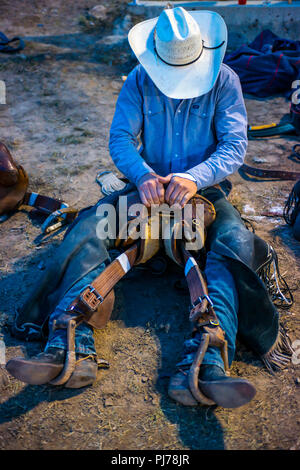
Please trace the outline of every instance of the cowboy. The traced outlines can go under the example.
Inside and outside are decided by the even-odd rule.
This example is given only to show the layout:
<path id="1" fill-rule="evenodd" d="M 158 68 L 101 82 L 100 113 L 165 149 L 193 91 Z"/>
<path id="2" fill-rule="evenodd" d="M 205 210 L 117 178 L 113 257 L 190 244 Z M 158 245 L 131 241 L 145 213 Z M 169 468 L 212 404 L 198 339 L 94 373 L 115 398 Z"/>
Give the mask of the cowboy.
<path id="1" fill-rule="evenodd" d="M 247 345 L 259 355 L 271 370 L 288 362 L 289 349 L 277 312 L 260 277 L 274 259 L 274 253 L 266 243 L 246 228 L 237 210 L 226 200 L 231 186 L 226 177 L 235 172 L 243 163 L 247 145 L 247 117 L 239 79 L 231 69 L 222 63 L 227 44 L 227 31 L 223 19 L 216 13 L 208 11 L 187 11 L 181 7 L 163 10 L 159 17 L 138 24 L 129 31 L 129 43 L 139 62 L 129 75 L 119 95 L 110 134 L 110 153 L 116 166 L 138 190 L 141 201 L 146 207 L 162 203 L 184 205 L 198 192 L 214 204 L 217 218 L 208 231 L 205 271 L 209 296 L 227 340 L 229 365 L 234 357 L 237 332 Z M 44 352 L 30 359 L 16 358 L 8 361 L 7 370 L 18 379 L 31 384 L 49 383 L 59 375 L 63 368 L 66 346 L 66 330 L 53 328 L 54 322 L 63 316 L 78 293 L 105 269 L 110 260 L 108 250 L 114 246 L 114 240 L 99 240 L 95 235 L 95 207 L 84 210 L 68 232 L 44 278 L 15 320 L 14 333 L 21 338 L 33 336 L 49 322 L 50 335 Z M 255 387 L 243 378 L 231 378 L 225 372 L 220 350 L 213 346 L 209 346 L 203 360 L 199 375 L 201 392 L 219 406 L 234 408 L 249 402 L 255 396 Z M 96 378 L 97 366 L 92 327 L 83 322 L 76 327 L 75 344 L 77 361 L 75 370 L 65 387 L 77 388 L 93 383 Z M 169 385 L 169 396 L 183 405 L 197 405 L 189 387 L 186 371 L 190 368 L 201 340 L 201 331 L 196 330 L 184 344 L 183 356 Z M 121 191 L 105 200 L 114 204 Z M 142 144 L 138 150 L 138 136 Z"/>

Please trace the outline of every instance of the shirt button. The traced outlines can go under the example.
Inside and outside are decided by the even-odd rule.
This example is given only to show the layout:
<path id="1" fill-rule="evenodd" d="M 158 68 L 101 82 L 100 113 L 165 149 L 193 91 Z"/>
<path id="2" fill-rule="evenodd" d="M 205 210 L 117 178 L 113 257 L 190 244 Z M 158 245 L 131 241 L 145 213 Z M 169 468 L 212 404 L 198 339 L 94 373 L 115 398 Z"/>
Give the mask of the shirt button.
<path id="1" fill-rule="evenodd" d="M 152 114 L 152 111 L 150 110 L 147 112 L 150 114 Z"/>
<path id="2" fill-rule="evenodd" d="M 179 136 L 180 135 L 179 132 L 176 132 L 176 136 Z"/>
<path id="3" fill-rule="evenodd" d="M 178 113 L 181 113 L 181 110 L 178 110 Z"/>
<path id="4" fill-rule="evenodd" d="M 175 158 L 179 157 L 178 156 L 178 154 L 175 154 Z"/>

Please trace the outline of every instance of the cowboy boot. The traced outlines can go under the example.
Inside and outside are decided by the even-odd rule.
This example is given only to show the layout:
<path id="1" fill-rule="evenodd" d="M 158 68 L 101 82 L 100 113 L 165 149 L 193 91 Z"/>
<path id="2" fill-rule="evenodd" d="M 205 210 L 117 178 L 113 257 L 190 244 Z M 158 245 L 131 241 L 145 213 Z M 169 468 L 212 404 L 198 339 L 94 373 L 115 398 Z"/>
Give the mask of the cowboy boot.
<path id="1" fill-rule="evenodd" d="M 183 358 L 181 362 L 176 364 L 177 371 L 171 378 L 169 384 L 168 391 L 168 395 L 177 402 L 183 405 L 188 406 L 194 406 L 199 405 L 197 401 L 193 396 L 189 388 L 188 381 L 188 374 L 189 370 L 194 358 L 195 353 L 199 345 L 199 341 L 194 337 L 184 342 Z"/>
<path id="2" fill-rule="evenodd" d="M 98 366 L 96 356 L 90 355 L 85 356 L 83 355 L 78 355 L 75 367 L 75 369 L 70 378 L 65 384 L 65 388 L 71 388 L 75 389 L 84 387 L 93 384 L 96 379 L 97 375 Z"/>
<path id="3" fill-rule="evenodd" d="M 33 385 L 41 385 L 49 382 L 59 375 L 63 368 L 65 360 L 65 352 L 63 349 L 55 348 L 49 348 L 48 350 L 30 358 L 17 357 L 12 359 L 7 362 L 6 367 L 7 371 L 14 377 L 23 382 Z"/>
<path id="4" fill-rule="evenodd" d="M 63 368 L 65 360 L 65 350 L 57 348 L 48 348 L 47 350 L 31 358 L 27 359 L 19 357 L 12 359 L 6 364 L 6 369 L 11 375 L 20 380 L 31 385 L 40 385 L 49 383 L 59 375 Z M 71 377 L 65 385 L 68 388 L 80 388 L 92 384 L 96 379 L 97 370 L 98 366 L 94 356 L 78 354 L 75 369 Z"/>
<path id="5" fill-rule="evenodd" d="M 204 395 L 216 404 L 225 408 L 236 408 L 249 402 L 254 396 L 256 391 L 253 385 L 248 381 L 244 379 L 228 377 L 225 373 L 222 368 L 214 365 L 202 365 L 200 369 L 199 380 L 199 388 Z M 196 335 L 184 343 L 184 356 L 182 361 L 177 364 L 178 370 L 170 380 L 168 391 L 170 397 L 179 403 L 188 406 L 194 406 L 199 404 L 193 395 L 189 387 L 188 380 L 188 373 L 193 360 L 200 343 L 199 335 Z"/>
<path id="6" fill-rule="evenodd" d="M 221 367 L 209 364 L 207 365 L 202 365 L 200 369 L 199 380 L 199 387 L 204 395 L 214 401 L 216 404 L 225 408 L 236 408 L 244 405 L 252 400 L 256 393 L 255 387 L 247 380 L 240 378 L 234 378 L 227 376 Z"/>

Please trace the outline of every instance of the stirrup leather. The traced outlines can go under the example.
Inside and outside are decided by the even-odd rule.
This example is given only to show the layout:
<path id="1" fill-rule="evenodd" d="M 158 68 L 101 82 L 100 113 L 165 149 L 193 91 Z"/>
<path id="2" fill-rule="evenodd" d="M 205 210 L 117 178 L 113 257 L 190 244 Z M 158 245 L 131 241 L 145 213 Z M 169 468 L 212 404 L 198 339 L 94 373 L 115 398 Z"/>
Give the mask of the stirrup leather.
<path id="1" fill-rule="evenodd" d="M 74 371 L 76 363 L 75 346 L 75 331 L 78 324 L 84 322 L 95 328 L 103 328 L 109 320 L 113 307 L 114 296 L 113 289 L 119 280 L 135 265 L 144 263 L 154 256 L 160 247 L 160 239 L 151 239 L 151 229 L 152 217 L 148 215 L 148 224 L 146 224 L 146 236 L 136 243 L 128 237 L 124 243 L 121 229 L 115 245 L 127 250 L 122 253 L 89 285 L 85 287 L 53 325 L 53 329 L 60 328 L 67 328 L 67 354 L 64 368 L 60 375 L 50 383 L 54 385 L 61 385 L 67 382 Z M 185 267 L 186 276 L 190 289 L 193 306 L 190 317 L 193 322 L 198 322 L 199 318 L 204 319 L 208 318 L 208 323 L 203 324 L 209 340 L 205 348 L 204 355 L 208 344 L 213 344 L 222 348 L 224 359 L 225 369 L 227 365 L 226 358 L 227 344 L 224 338 L 224 334 L 220 328 L 209 297 L 206 284 L 195 260 L 183 247 L 183 243 L 173 243 L 168 253 L 165 243 L 165 249 L 171 258 L 180 265 Z M 215 219 L 215 210 L 213 205 L 205 199 L 198 196 L 192 199 L 191 206 L 193 222 L 197 223 L 197 204 L 203 205 L 204 223 L 206 229 Z M 199 360 L 191 377 L 191 383 L 195 383 L 196 372 Z M 130 195 L 133 203 L 139 195 L 135 191 Z M 164 220 L 163 214 L 158 213 L 153 217 Z M 194 392 L 198 397 L 201 392 L 194 387 Z M 192 274 L 196 269 L 196 276 Z"/>
<path id="2" fill-rule="evenodd" d="M 206 352 L 209 346 L 214 346 L 220 348 L 221 355 L 224 365 L 226 375 L 230 375 L 229 369 L 227 340 L 225 338 L 225 333 L 221 328 L 208 292 L 207 285 L 198 265 L 195 260 L 190 254 L 182 245 L 182 251 L 185 264 L 185 275 L 189 289 L 191 302 L 191 308 L 189 318 L 194 326 L 194 331 L 201 333 L 201 340 L 188 374 L 188 382 L 190 390 L 194 398 L 200 403 L 206 405 L 214 405 L 213 401 L 205 396 L 201 391 L 199 387 L 199 374 L 201 365 Z"/>

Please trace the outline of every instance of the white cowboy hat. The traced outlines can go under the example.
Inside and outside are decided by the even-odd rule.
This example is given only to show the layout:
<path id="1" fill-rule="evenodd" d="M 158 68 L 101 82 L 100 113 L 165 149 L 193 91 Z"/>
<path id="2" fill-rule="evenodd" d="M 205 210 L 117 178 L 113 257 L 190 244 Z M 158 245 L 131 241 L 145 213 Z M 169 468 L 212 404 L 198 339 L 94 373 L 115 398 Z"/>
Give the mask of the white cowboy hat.
<path id="1" fill-rule="evenodd" d="M 144 21 L 136 25 L 129 31 L 128 38 L 129 43 L 137 58 L 152 80 L 162 93 L 171 98 L 188 99 L 200 96 L 211 90 L 216 81 L 227 46 L 227 29 L 224 20 L 218 13 L 210 11 L 188 11 L 181 7 L 163 10 L 159 17 Z"/>

